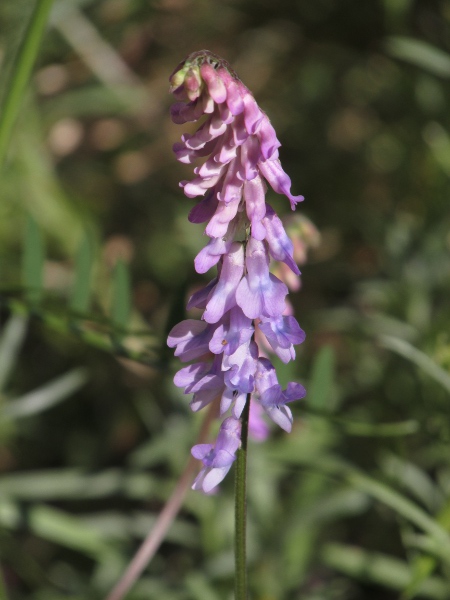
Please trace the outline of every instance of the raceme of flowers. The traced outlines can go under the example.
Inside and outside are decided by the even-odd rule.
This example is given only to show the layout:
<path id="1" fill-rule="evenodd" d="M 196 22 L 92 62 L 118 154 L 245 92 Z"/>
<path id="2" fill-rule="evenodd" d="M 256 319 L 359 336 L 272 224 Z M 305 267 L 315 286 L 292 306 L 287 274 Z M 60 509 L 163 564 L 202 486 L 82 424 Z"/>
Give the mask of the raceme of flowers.
<path id="1" fill-rule="evenodd" d="M 207 117 L 194 134 L 184 134 L 174 148 L 178 161 L 190 164 L 204 158 L 203 164 L 194 168 L 194 179 L 179 183 L 188 198 L 203 197 L 190 212 L 189 220 L 194 223 L 207 223 L 205 231 L 210 240 L 195 258 L 196 271 L 203 274 L 217 264 L 217 274 L 207 286 L 192 295 L 187 308 L 203 309 L 202 320 L 187 319 L 175 326 L 169 334 L 168 344 L 182 361 L 192 363 L 177 372 L 173 382 L 187 394 L 193 394 L 190 406 L 195 412 L 217 400 L 220 404 L 220 415 L 225 416 L 215 444 L 200 444 L 193 447 L 192 454 L 204 464 L 192 487 L 208 493 L 219 484 L 230 470 L 240 446 L 241 418 L 246 402 L 250 401 L 250 427 L 256 421 L 256 430 L 261 409 L 286 432 L 291 430 L 293 416 L 287 404 L 306 395 L 303 386 L 292 381 L 284 391 L 279 383 L 275 369 L 256 340 L 264 340 L 285 364 L 296 357 L 294 345 L 302 343 L 305 336 L 295 318 L 290 315 L 286 300 L 288 286 L 269 271 L 269 260 L 281 261 L 296 275 L 301 274 L 293 258 L 293 245 L 275 211 L 265 200 L 268 182 L 274 191 L 288 197 L 292 210 L 303 197 L 291 195 L 291 181 L 282 168 L 278 155 L 279 142 L 269 119 L 226 61 L 208 51 L 193 53 L 176 68 L 170 79 L 171 90 L 179 102 L 171 107 L 172 120 L 179 125 Z"/>

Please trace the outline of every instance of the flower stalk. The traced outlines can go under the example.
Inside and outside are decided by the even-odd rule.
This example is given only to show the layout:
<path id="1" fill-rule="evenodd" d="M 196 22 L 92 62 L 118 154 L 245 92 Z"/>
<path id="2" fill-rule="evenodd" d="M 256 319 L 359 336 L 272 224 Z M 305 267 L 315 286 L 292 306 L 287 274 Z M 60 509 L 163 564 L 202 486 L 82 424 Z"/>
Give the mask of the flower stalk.
<path id="1" fill-rule="evenodd" d="M 206 287 L 191 295 L 186 308 L 203 310 L 201 320 L 189 318 L 176 325 L 169 334 L 168 345 L 175 348 L 175 355 L 188 364 L 176 373 L 173 383 L 192 396 L 190 404 L 193 411 L 198 411 L 218 399 L 223 420 L 215 443 L 194 445 L 191 452 L 203 465 L 193 484 L 193 489 L 209 493 L 219 485 L 236 460 L 236 600 L 245 600 L 247 593 L 245 545 L 246 537 L 246 470 L 248 433 L 263 437 L 266 431 L 262 413 L 287 432 L 291 430 L 293 419 L 288 403 L 303 398 L 306 392 L 302 385 L 292 381 L 284 391 L 278 381 L 276 371 L 265 351 L 268 347 L 284 364 L 296 358 L 294 346 L 303 342 L 305 335 L 294 317 L 287 299 L 288 286 L 270 271 L 270 261 L 279 261 L 295 276 L 301 274 L 294 259 L 294 246 L 276 212 L 266 201 L 268 185 L 277 193 L 288 197 L 292 211 L 304 197 L 291 194 L 291 181 L 281 166 L 278 149 L 281 145 L 267 116 L 259 107 L 253 96 L 226 61 L 206 50 L 192 54 L 175 69 L 170 78 L 171 90 L 178 101 L 171 109 L 172 120 L 178 124 L 203 120 L 195 133 L 185 133 L 174 147 L 177 159 L 184 164 L 196 163 L 193 180 L 179 182 L 188 198 L 202 197 L 188 215 L 192 223 L 206 223 L 205 232 L 210 240 L 195 258 L 195 270 L 202 275 L 217 265 L 217 273 Z"/>
<path id="2" fill-rule="evenodd" d="M 250 396 L 249 394 L 241 418 L 241 446 L 237 452 L 235 476 L 235 600 L 247 600 L 247 577 L 246 554 L 246 537 L 247 497 L 246 489 L 247 455 L 248 427 L 250 403 Z"/>

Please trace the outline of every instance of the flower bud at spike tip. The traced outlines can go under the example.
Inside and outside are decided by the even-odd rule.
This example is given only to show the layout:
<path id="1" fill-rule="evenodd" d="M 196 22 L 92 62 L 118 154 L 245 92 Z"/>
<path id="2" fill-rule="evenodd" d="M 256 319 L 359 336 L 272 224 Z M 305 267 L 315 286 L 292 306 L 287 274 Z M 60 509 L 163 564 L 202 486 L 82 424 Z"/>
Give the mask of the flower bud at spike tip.
<path id="1" fill-rule="evenodd" d="M 295 278 L 299 274 L 294 255 L 294 246 L 274 210 L 266 201 L 268 186 L 275 192 L 286 196 L 293 210 L 304 197 L 291 194 L 291 180 L 282 167 L 277 150 L 281 145 L 267 115 L 261 110 L 252 94 L 225 60 L 205 49 L 190 55 L 170 75 L 170 90 L 179 102 L 172 107 L 172 120 L 178 124 L 203 120 L 195 133 L 183 135 L 173 149 L 179 161 L 188 164 L 195 162 L 194 178 L 180 183 L 187 198 L 200 198 L 200 202 L 190 211 L 189 221 L 206 224 L 205 233 L 211 240 L 195 259 L 196 272 L 204 273 L 217 265 L 217 273 L 209 284 L 191 297 L 187 306 L 204 309 L 201 321 L 188 319 L 175 326 L 169 334 L 168 345 L 175 349 L 175 355 L 183 362 L 197 361 L 179 370 L 173 382 L 187 394 L 193 394 L 190 405 L 194 412 L 216 402 L 224 419 L 215 444 L 201 444 L 193 447 L 192 455 L 204 464 L 192 487 L 208 493 L 222 481 L 233 464 L 240 444 L 241 424 L 240 420 L 246 401 L 250 398 L 251 431 L 261 440 L 267 435 L 267 425 L 263 419 L 264 415 L 286 431 L 291 431 L 293 419 L 288 403 L 303 398 L 305 390 L 300 384 L 291 382 L 284 391 L 278 382 L 276 371 L 264 350 L 271 349 L 284 363 L 295 359 L 294 345 L 304 342 L 304 333 L 292 315 L 285 283 L 270 272 L 270 260 L 279 261 Z"/>

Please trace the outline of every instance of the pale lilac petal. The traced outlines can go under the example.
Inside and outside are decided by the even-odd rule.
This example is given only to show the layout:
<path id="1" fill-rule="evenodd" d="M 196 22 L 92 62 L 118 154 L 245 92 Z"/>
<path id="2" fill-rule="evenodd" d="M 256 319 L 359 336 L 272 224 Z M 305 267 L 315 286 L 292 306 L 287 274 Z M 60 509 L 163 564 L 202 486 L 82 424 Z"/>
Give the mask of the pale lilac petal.
<path id="1" fill-rule="evenodd" d="M 258 348 L 255 342 L 250 341 L 238 347 L 235 353 L 228 356 L 224 356 L 222 362 L 222 370 L 224 370 L 224 380 L 227 387 L 232 387 L 243 393 L 253 393 L 255 377 L 258 366 Z"/>
<path id="2" fill-rule="evenodd" d="M 288 407 L 284 405 L 278 406 L 271 406 L 263 407 L 268 416 L 278 425 L 285 431 L 288 433 L 291 431 L 292 427 L 293 420 L 292 413 Z"/>
<path id="3" fill-rule="evenodd" d="M 223 202 L 219 202 L 216 210 L 205 230 L 206 234 L 211 237 L 216 238 L 224 236 L 228 229 L 230 222 L 235 218 L 239 208 L 240 200 L 240 196 L 232 202 L 227 203 Z"/>
<path id="4" fill-rule="evenodd" d="M 194 385 L 196 381 L 202 378 L 204 374 L 208 372 L 211 367 L 211 363 L 199 362 L 188 366 L 181 369 L 175 374 L 174 379 L 174 384 L 178 387 L 186 387 L 185 393 L 189 393 L 188 389 Z"/>
<path id="5" fill-rule="evenodd" d="M 236 418 L 240 418 L 245 407 L 245 406 L 247 399 L 248 394 L 246 393 L 238 393 L 236 396 L 235 400 L 235 404 L 233 410 L 233 416 Z"/>
<path id="6" fill-rule="evenodd" d="M 194 394 L 194 395 L 190 403 L 190 407 L 193 412 L 197 412 L 203 408 L 208 405 L 221 395 L 223 384 L 222 387 L 215 388 L 202 390 Z"/>
<path id="7" fill-rule="evenodd" d="M 198 444 L 191 448 L 191 453 L 193 457 L 199 460 L 202 460 L 206 458 L 206 457 L 210 452 L 213 448 L 213 444 Z"/>
<path id="8" fill-rule="evenodd" d="M 231 467 L 231 464 L 225 467 L 211 469 L 209 473 L 203 478 L 202 488 L 205 493 L 207 493 L 214 489 L 224 479 Z"/>
<path id="9" fill-rule="evenodd" d="M 247 92 L 243 98 L 244 104 L 244 114 L 245 126 L 248 134 L 254 134 L 256 133 L 264 115 L 253 97 L 250 92 Z"/>
<path id="10" fill-rule="evenodd" d="M 265 160 L 276 158 L 278 157 L 277 149 L 282 145 L 276 137 L 276 133 L 267 116 L 264 114 L 257 136 L 260 142 L 261 153 Z"/>
<path id="11" fill-rule="evenodd" d="M 242 193 L 243 182 L 238 176 L 238 169 L 239 167 L 237 159 L 231 163 L 228 168 L 226 174 L 218 192 L 217 195 L 218 200 L 227 203 L 234 202 L 238 199 L 240 200 Z"/>
<path id="12" fill-rule="evenodd" d="M 195 268 L 198 273 L 205 273 L 216 264 L 220 260 L 221 256 L 229 252 L 233 241 L 236 229 L 236 222 L 234 221 L 229 223 L 227 231 L 223 237 L 216 238 L 212 238 L 208 244 L 199 252 L 194 261 Z"/>
<path id="13" fill-rule="evenodd" d="M 212 353 L 217 354 L 223 353 L 228 356 L 235 353 L 237 348 L 250 340 L 254 332 L 254 329 L 249 318 L 245 316 L 240 308 L 236 306 L 227 313 L 228 318 L 219 326 L 215 330 L 212 336 L 209 344 L 209 348 Z"/>
<path id="14" fill-rule="evenodd" d="M 282 361 L 286 363 L 295 358 L 295 351 L 292 344 L 299 344 L 303 342 L 305 338 L 305 334 L 294 317 L 285 316 L 275 317 L 268 319 L 263 319 L 259 324 L 259 329 L 264 333 L 272 348 Z"/>
<path id="15" fill-rule="evenodd" d="M 268 425 L 263 418 L 263 414 L 264 412 L 260 404 L 252 399 L 250 406 L 248 428 L 249 436 L 253 439 L 260 442 L 265 441 L 269 435 L 270 430 Z"/>
<path id="16" fill-rule="evenodd" d="M 286 232 L 280 219 L 270 205 L 267 205 L 267 209 L 266 214 L 262 221 L 266 233 L 265 238 L 268 245 L 271 256 L 276 260 L 283 262 L 297 275 L 301 275 L 298 267 L 293 258 L 293 253 L 294 249 L 293 244 Z"/>
<path id="17" fill-rule="evenodd" d="M 219 280 L 212 293 L 203 316 L 204 320 L 210 323 L 216 323 L 223 315 L 227 311 L 236 304 L 236 289 L 242 277 L 244 268 L 244 252 L 242 243 L 234 242 L 230 248 L 230 252 L 223 257 L 222 269 L 220 275 Z"/>
<path id="18" fill-rule="evenodd" d="M 203 322 L 198 320 L 188 319 L 180 323 L 173 328 L 169 334 L 167 342 L 169 347 L 176 347 L 175 356 L 177 356 L 184 362 L 199 358 L 209 351 L 209 343 L 213 333 L 213 329 Z"/>
<path id="19" fill-rule="evenodd" d="M 264 316 L 277 316 L 282 314 L 285 308 L 285 298 L 288 292 L 287 287 L 273 275 L 269 273 L 268 264 L 268 256 L 263 242 L 250 238 L 246 250 L 246 261 L 247 275 L 242 280 L 236 292 L 236 302 L 242 309 L 245 315 L 252 319 Z"/>
<path id="20" fill-rule="evenodd" d="M 239 85 L 228 72 L 224 69 L 220 69 L 219 72 L 221 77 L 224 82 L 227 89 L 227 96 L 226 101 L 227 105 L 231 112 L 234 116 L 238 115 L 242 113 L 244 109 L 244 105 Z"/>
<path id="21" fill-rule="evenodd" d="M 258 175 L 257 164 L 261 157 L 259 142 L 256 136 L 251 136 L 241 145 L 240 161 L 241 159 L 241 167 L 239 171 L 241 179 L 248 181 L 252 180 Z"/>
<path id="22" fill-rule="evenodd" d="M 250 181 L 244 181 L 244 199 L 245 199 L 247 215 L 251 223 L 251 236 L 260 241 L 264 239 L 266 232 L 264 225 L 262 224 L 262 220 L 265 216 L 266 212 L 265 193 L 264 185 L 262 179 L 258 176 Z"/>
<path id="23" fill-rule="evenodd" d="M 259 161 L 259 167 L 262 174 L 269 183 L 275 192 L 286 195 L 290 201 L 292 210 L 295 210 L 296 203 L 303 201 L 304 197 L 300 195 L 298 196 L 293 196 L 290 191 L 291 185 L 291 181 L 288 175 L 283 170 L 279 159 L 273 160 Z"/>

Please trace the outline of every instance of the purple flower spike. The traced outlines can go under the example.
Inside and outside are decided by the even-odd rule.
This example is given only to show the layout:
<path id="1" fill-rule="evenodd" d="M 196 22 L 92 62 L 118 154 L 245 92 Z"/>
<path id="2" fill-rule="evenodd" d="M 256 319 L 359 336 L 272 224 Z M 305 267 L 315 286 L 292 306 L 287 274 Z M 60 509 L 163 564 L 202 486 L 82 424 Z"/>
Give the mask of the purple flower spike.
<path id="1" fill-rule="evenodd" d="M 215 446 L 211 444 L 199 444 L 193 447 L 191 451 L 193 456 L 202 462 L 204 466 L 192 485 L 192 489 L 196 490 L 201 489 L 206 493 L 210 492 L 214 488 L 222 481 L 230 469 L 236 457 L 236 453 L 240 445 L 241 425 L 239 420 L 231 417 L 229 417 L 222 423 Z"/>
<path id="2" fill-rule="evenodd" d="M 195 133 L 184 134 L 174 148 L 177 159 L 184 164 L 195 164 L 193 179 L 180 183 L 187 198 L 200 198 L 188 216 L 192 223 L 206 223 L 205 234 L 211 239 L 195 258 L 195 270 L 202 275 L 217 264 L 217 276 L 206 286 L 192 295 L 187 306 L 203 309 L 202 321 L 187 319 L 174 327 L 168 336 L 168 344 L 182 361 L 199 361 L 178 370 L 173 382 L 187 394 L 192 394 L 191 409 L 197 411 L 214 402 L 222 416 L 230 415 L 223 421 L 215 444 L 199 444 L 192 448 L 192 455 L 202 462 L 203 466 L 192 488 L 209 493 L 221 482 L 231 467 L 240 446 L 241 417 L 249 401 L 249 434 L 263 441 L 270 431 L 261 415 L 265 414 L 287 432 L 292 428 L 292 414 L 287 404 L 304 396 L 306 390 L 298 383 L 289 383 L 285 391 L 281 388 L 273 365 L 263 354 L 271 348 L 284 363 L 295 359 L 294 345 L 302 343 L 305 335 L 294 317 L 286 314 L 287 285 L 270 272 L 270 258 L 285 264 L 279 266 L 283 280 L 285 271 L 293 277 L 300 273 L 294 258 L 294 247 L 276 213 L 266 201 L 267 182 L 275 192 L 286 195 L 293 209 L 304 197 L 292 195 L 290 179 L 281 166 L 278 149 L 280 144 L 273 127 L 251 93 L 224 60 L 206 50 L 191 55 L 177 67 L 170 79 L 172 92 L 179 101 L 172 108 L 171 115 L 175 123 L 197 122 L 203 115 L 204 120 Z"/>

